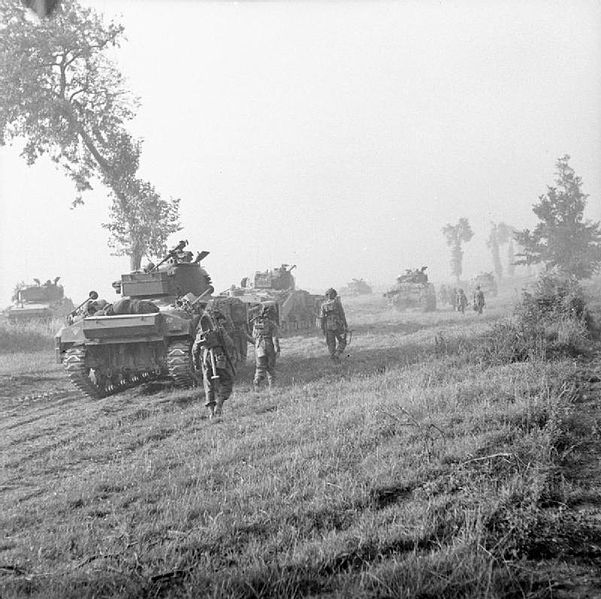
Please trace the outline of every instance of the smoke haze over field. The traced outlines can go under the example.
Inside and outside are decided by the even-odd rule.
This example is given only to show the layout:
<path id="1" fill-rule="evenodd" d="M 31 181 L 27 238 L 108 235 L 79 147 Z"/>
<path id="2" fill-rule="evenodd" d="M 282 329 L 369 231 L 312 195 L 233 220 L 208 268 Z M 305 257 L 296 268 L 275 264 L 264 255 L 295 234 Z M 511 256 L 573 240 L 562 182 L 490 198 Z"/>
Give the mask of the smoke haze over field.
<path id="1" fill-rule="evenodd" d="M 476 235 L 465 247 L 464 275 L 493 269 L 486 243 L 491 219 L 523 228 L 535 225 L 531 206 L 553 181 L 555 160 L 567 152 L 589 198 L 587 217 L 601 220 L 601 6 L 597 1 L 399 2 L 226 2 L 89 0 L 85 3 L 125 23 L 127 40 L 115 57 L 143 104 L 131 129 L 144 138 L 141 172 L 165 196 L 181 197 L 183 230 L 172 240 L 189 239 L 191 250 L 211 250 L 205 264 L 220 291 L 258 269 L 296 262 L 298 286 L 324 290 L 359 276 L 384 285 L 406 268 L 429 265 L 433 282 L 450 279 L 449 254 L 440 228 L 467 216 Z M 100 185 L 85 198 L 86 206 L 70 209 L 75 192 L 69 181 L 46 160 L 28 168 L 15 147 L 0 149 L 0 308 L 7 304 L 16 281 L 61 277 L 67 292 L 77 303 L 92 287 L 112 299 L 111 282 L 128 269 L 128 259 L 110 256 L 101 222 L 108 220 L 107 192 Z"/>

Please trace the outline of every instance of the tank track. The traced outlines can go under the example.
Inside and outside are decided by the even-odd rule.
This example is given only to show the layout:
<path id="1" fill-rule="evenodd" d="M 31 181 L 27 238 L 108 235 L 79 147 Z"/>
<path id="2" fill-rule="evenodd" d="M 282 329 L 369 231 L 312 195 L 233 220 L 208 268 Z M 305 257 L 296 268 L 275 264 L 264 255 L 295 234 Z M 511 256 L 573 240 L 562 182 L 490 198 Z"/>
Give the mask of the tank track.
<path id="1" fill-rule="evenodd" d="M 71 347 L 66 353 L 64 361 L 64 365 L 68 378 L 73 385 L 86 396 L 96 399 L 100 399 L 119 392 L 130 387 L 143 383 L 155 378 L 156 374 L 150 371 L 137 374 L 127 378 L 122 378 L 117 382 L 109 381 L 105 384 L 101 385 L 93 381 L 90 377 L 89 369 L 85 364 L 86 351 L 85 347 Z"/>
<path id="2" fill-rule="evenodd" d="M 178 341 L 173 341 L 169 344 L 167 354 L 167 364 L 169 375 L 172 379 L 177 387 L 193 387 L 197 382 L 192 361 L 192 356 L 191 345 L 188 341 Z"/>

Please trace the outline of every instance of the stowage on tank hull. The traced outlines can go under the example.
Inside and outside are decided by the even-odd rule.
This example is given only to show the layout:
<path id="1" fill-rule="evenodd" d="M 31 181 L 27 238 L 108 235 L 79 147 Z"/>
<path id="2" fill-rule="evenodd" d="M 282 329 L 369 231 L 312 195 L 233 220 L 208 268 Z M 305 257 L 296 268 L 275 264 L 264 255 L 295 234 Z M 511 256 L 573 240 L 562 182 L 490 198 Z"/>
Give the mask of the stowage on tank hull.
<path id="1" fill-rule="evenodd" d="M 154 378 L 171 378 L 177 387 L 189 387 L 196 384 L 196 374 L 193 367 L 191 350 L 194 339 L 195 322 L 187 313 L 175 311 L 147 314 L 128 314 L 109 316 L 90 316 L 65 327 L 56 335 L 57 361 L 62 362 L 69 380 L 84 394 L 96 398 L 102 398 Z"/>

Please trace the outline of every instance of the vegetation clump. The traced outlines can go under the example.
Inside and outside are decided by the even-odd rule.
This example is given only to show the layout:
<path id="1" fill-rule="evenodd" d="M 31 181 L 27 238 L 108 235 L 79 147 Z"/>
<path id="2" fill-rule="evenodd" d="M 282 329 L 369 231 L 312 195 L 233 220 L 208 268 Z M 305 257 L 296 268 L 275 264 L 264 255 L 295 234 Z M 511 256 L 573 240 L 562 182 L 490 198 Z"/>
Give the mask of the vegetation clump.
<path id="1" fill-rule="evenodd" d="M 12 324 L 5 322 L 0 322 L 0 354 L 5 354 L 19 352 L 32 352 L 53 350 L 54 345 L 54 335 L 63 323 L 60 320 L 44 321 L 35 320 L 24 323 Z"/>
<path id="2" fill-rule="evenodd" d="M 472 349 L 472 357 L 484 363 L 510 363 L 536 359 L 543 360 L 556 356 L 575 356 L 586 352 L 590 340 L 593 323 L 586 306 L 583 288 L 575 278 L 558 273 L 544 273 L 538 280 L 533 291 L 524 291 L 512 317 L 495 322 L 488 331 L 479 339 L 473 339 L 469 344 Z"/>

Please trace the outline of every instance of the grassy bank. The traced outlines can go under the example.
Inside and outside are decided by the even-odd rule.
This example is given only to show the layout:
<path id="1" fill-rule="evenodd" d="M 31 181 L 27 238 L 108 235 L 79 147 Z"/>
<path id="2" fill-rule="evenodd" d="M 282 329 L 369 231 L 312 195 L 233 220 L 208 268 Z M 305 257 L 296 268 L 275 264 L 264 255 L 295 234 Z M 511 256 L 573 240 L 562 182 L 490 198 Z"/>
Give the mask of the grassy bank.
<path id="1" fill-rule="evenodd" d="M 56 319 L 49 321 L 44 321 L 36 320 L 28 322 L 13 324 L 8 323 L 7 319 L 3 319 L 0 323 L 0 355 L 21 352 L 31 352 L 52 350 L 54 346 L 54 337 L 56 333 L 63 325 L 64 321 L 60 319 Z"/>
<path id="2" fill-rule="evenodd" d="M 3 464 L 0 564 L 2 596 L 67 597 L 287 597 L 552 597 L 560 587 L 561 568 L 581 568 L 599 559 L 600 530 L 573 506 L 584 494 L 580 481 L 565 475 L 595 419 L 585 425 L 577 418 L 591 369 L 583 360 L 556 354 L 550 359 L 508 363 L 474 359 L 474 344 L 450 343 L 444 350 L 434 340 L 483 339 L 496 315 L 494 306 L 487 320 L 448 313 L 433 315 L 399 315 L 377 306 L 372 324 L 360 305 L 353 320 L 356 331 L 349 358 L 341 369 L 324 362 L 323 342 L 310 337 L 285 340 L 279 388 L 272 394 L 253 394 L 246 381 L 239 384 L 220 425 L 208 422 L 197 393 L 150 386 L 100 401 L 66 400 L 9 418 L 1 429 Z"/>

